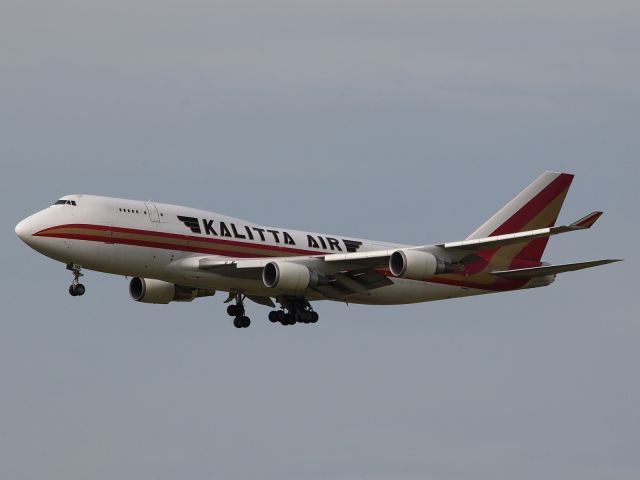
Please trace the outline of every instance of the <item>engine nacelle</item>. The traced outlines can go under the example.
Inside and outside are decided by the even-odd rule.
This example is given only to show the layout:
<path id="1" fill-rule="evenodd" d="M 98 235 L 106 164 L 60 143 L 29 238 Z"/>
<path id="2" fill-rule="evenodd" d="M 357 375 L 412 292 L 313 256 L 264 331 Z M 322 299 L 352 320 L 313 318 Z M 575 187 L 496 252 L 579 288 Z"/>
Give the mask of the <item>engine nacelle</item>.
<path id="1" fill-rule="evenodd" d="M 269 288 L 275 288 L 292 293 L 302 293 L 310 286 L 317 285 L 320 281 L 320 276 L 315 272 L 303 265 L 290 262 L 278 262 L 274 261 L 266 264 L 262 273 L 262 279 L 265 286 Z"/>
<path id="2" fill-rule="evenodd" d="M 403 250 L 398 250 L 392 253 L 389 260 L 389 269 L 394 276 L 399 277 L 420 280 L 430 277 L 436 274 L 445 273 L 454 271 L 451 265 L 441 259 L 430 253 L 416 250 L 407 249 Z"/>
<path id="3" fill-rule="evenodd" d="M 148 279 L 135 277 L 130 280 L 129 289 L 131 297 L 136 301 L 144 303 L 165 304 L 175 301 L 191 301 L 195 298 L 200 297 L 211 296 L 215 294 L 215 290 L 200 289 L 181 286 L 155 279 Z"/>

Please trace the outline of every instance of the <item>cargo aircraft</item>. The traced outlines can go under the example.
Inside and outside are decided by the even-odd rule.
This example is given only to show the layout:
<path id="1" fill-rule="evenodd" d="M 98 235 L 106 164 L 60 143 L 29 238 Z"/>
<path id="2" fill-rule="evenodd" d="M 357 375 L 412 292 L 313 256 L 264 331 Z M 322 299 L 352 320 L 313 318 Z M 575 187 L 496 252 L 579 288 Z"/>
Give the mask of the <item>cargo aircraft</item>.
<path id="1" fill-rule="evenodd" d="M 268 318 L 283 325 L 317 322 L 318 315 L 310 303 L 319 300 L 381 305 L 414 303 L 545 286 L 553 282 L 556 274 L 620 261 L 612 259 L 553 265 L 541 261 L 549 237 L 557 234 L 590 228 L 603 212 L 594 212 L 568 225 L 554 226 L 573 178 L 571 174 L 546 171 L 464 240 L 430 245 L 412 246 L 264 226 L 217 213 L 174 205 L 79 194 L 64 196 L 49 207 L 22 220 L 15 228 L 17 236 L 35 250 L 66 265 L 74 276 L 68 292 L 73 296 L 82 296 L 86 289 L 80 281 L 81 268 L 131 277 L 128 292 L 138 302 L 162 304 L 210 296 L 218 290 L 228 293 L 227 310 L 237 328 L 247 328 L 251 321 L 245 314 L 245 299 L 273 308 Z"/>

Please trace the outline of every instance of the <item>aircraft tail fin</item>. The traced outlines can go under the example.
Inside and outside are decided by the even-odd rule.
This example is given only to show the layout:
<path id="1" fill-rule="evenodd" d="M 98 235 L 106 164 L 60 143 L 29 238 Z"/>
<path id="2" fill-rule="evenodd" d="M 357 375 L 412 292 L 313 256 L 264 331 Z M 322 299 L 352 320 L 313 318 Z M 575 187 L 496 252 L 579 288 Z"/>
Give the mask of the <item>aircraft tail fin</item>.
<path id="1" fill-rule="evenodd" d="M 554 226 L 573 179 L 573 174 L 546 171 L 503 207 L 469 236 L 467 240 L 494 236 L 544 228 L 548 228 Z M 511 255 L 527 260 L 536 261 L 540 260 L 548 241 L 548 237 L 533 240 Z"/>

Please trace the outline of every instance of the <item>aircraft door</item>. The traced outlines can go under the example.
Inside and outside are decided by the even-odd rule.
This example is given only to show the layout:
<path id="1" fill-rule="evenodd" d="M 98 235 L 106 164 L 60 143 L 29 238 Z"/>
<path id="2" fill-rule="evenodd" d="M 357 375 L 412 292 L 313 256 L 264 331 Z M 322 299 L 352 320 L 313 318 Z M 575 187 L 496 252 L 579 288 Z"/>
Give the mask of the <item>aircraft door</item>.
<path id="1" fill-rule="evenodd" d="M 151 221 L 157 223 L 160 221 L 159 216 L 158 210 L 154 203 L 149 202 L 145 202 L 146 210 L 147 208 L 147 213 Z"/>

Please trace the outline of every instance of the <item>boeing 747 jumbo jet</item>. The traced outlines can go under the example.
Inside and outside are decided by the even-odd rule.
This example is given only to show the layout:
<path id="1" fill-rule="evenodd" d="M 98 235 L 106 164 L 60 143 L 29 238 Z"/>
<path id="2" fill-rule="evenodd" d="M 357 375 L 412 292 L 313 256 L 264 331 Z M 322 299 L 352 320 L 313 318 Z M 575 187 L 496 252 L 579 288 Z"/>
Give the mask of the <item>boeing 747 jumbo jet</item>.
<path id="1" fill-rule="evenodd" d="M 66 265 L 74 277 L 68 292 L 73 296 L 83 296 L 86 288 L 79 282 L 82 268 L 131 277 L 128 290 L 135 301 L 162 304 L 214 295 L 216 290 L 227 292 L 227 310 L 237 328 L 249 327 L 251 321 L 245 314 L 244 299 L 275 308 L 269 314 L 269 320 L 286 325 L 317 322 L 318 315 L 309 302 L 323 300 L 367 304 L 404 304 L 546 286 L 553 282 L 557 273 L 582 269 L 619 261 L 612 259 L 553 265 L 541 261 L 549 236 L 590 228 L 603 212 L 594 212 L 566 226 L 554 226 L 574 176 L 566 173 L 545 172 L 464 240 L 424 246 L 411 246 L 263 226 L 212 212 L 166 204 L 78 194 L 64 196 L 49 207 L 21 221 L 15 228 L 16 234 L 33 249 Z"/>

